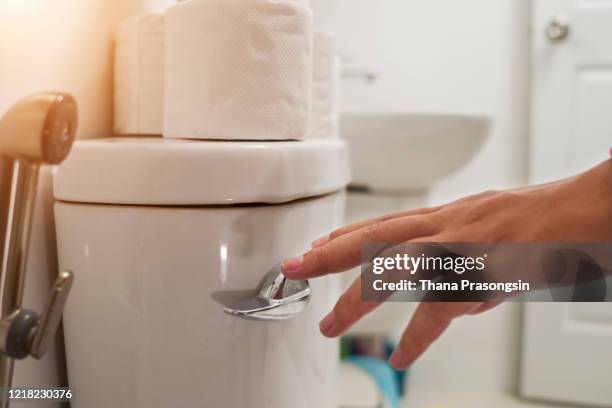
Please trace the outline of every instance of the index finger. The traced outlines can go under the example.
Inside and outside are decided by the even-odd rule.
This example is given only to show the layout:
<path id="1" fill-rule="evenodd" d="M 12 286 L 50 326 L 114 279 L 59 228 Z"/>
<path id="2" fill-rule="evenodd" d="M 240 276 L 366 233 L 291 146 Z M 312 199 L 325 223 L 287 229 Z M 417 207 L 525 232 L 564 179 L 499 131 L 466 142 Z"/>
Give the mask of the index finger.
<path id="1" fill-rule="evenodd" d="M 374 224 L 380 223 L 394 219 L 411 216 L 431 214 L 440 210 L 444 206 L 439 206 L 435 207 L 426 207 L 388 214 L 357 222 L 337 229 L 326 236 L 318 239 L 312 243 L 313 247 L 321 246 L 339 237 Z"/>
<path id="2" fill-rule="evenodd" d="M 399 218 L 373 224 L 358 230 L 348 233 L 321 246 L 312 249 L 302 256 L 285 260 L 282 264 L 283 272 L 287 278 L 296 280 L 307 279 L 345 271 L 362 264 L 362 246 L 367 243 L 399 243 L 435 235 L 435 224 L 431 218 L 424 215 Z"/>

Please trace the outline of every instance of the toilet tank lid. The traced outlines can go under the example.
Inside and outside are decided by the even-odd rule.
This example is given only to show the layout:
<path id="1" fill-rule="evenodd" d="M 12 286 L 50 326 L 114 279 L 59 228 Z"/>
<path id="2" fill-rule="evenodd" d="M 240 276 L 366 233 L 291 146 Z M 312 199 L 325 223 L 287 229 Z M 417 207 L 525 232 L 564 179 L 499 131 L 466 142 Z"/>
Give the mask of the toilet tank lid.
<path id="1" fill-rule="evenodd" d="M 350 177 L 347 147 L 342 140 L 311 140 L 299 142 L 237 142 L 189 140 L 176 140 L 148 137 L 85 140 L 76 142 L 70 155 L 57 171 L 54 183 L 54 195 L 57 200 L 86 203 L 142 205 L 223 205 L 257 203 L 279 203 L 331 193 L 342 189 L 348 184 Z"/>

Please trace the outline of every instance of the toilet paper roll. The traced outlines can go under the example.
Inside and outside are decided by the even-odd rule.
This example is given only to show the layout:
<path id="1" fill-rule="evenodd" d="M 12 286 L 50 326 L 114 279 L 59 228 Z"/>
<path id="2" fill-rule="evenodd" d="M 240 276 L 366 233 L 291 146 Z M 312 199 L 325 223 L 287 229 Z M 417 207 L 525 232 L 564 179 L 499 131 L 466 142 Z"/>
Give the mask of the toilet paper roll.
<path id="1" fill-rule="evenodd" d="M 164 124 L 164 136 L 168 138 L 222 139 L 231 140 L 282 140 L 303 139 L 306 135 L 311 96 L 312 66 L 312 11 L 298 0 L 188 0 L 170 7 L 166 14 L 166 70 Z"/>
<path id="2" fill-rule="evenodd" d="M 337 54 L 335 36 L 330 33 L 319 31 L 314 32 L 313 55 L 313 73 L 312 96 L 312 105 L 308 129 L 308 136 L 311 138 L 328 138 L 339 137 L 339 102 L 340 60 Z"/>
<path id="3" fill-rule="evenodd" d="M 114 90 L 114 129 L 116 134 L 163 134 L 164 50 L 164 17 L 160 15 L 142 15 L 120 22 L 116 35 Z"/>

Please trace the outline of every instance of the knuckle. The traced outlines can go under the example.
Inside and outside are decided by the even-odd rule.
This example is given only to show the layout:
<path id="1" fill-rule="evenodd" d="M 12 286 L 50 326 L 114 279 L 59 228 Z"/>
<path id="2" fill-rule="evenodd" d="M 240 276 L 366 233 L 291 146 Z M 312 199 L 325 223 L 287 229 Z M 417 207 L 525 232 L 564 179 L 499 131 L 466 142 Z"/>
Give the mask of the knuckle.
<path id="1" fill-rule="evenodd" d="M 398 215 L 390 213 L 392 214 L 386 214 L 381 216 L 376 219 L 376 222 L 380 223 L 394 219 Z"/>
<path id="2" fill-rule="evenodd" d="M 444 226 L 445 222 L 443 215 L 435 215 L 427 214 L 425 215 L 420 215 L 412 217 L 402 222 L 402 229 L 406 231 L 407 236 L 410 240 L 436 236 Z"/>
<path id="3" fill-rule="evenodd" d="M 379 236 L 379 232 L 383 222 L 379 220 L 378 219 L 375 223 L 365 228 L 363 234 L 363 238 L 367 241 L 376 241 L 378 236 Z"/>
<path id="4" fill-rule="evenodd" d="M 345 234 L 345 230 L 346 231 L 349 229 L 345 227 L 341 228 L 339 228 L 333 231 L 329 234 L 330 239 L 334 239 Z"/>
<path id="5" fill-rule="evenodd" d="M 420 235 L 427 236 L 434 235 L 439 232 L 440 227 L 440 223 L 436 216 L 432 215 L 425 215 L 419 217 L 419 224 L 418 228 L 419 228 Z"/>
<path id="6" fill-rule="evenodd" d="M 457 204 L 469 205 L 474 203 L 483 202 L 493 197 L 497 196 L 500 192 L 499 190 L 495 190 L 491 189 L 477 194 L 466 197 L 457 201 Z"/>
<path id="7" fill-rule="evenodd" d="M 315 265 L 317 269 L 326 269 L 327 265 L 327 250 L 325 246 L 317 248 L 316 248 L 311 251 L 313 264 Z"/>
<path id="8" fill-rule="evenodd" d="M 459 210 L 458 217 L 461 223 L 466 224 L 477 222 L 490 215 L 494 211 L 496 210 L 497 202 L 496 203 L 497 194 L 489 196 L 483 197 L 477 200 L 466 202 Z"/>

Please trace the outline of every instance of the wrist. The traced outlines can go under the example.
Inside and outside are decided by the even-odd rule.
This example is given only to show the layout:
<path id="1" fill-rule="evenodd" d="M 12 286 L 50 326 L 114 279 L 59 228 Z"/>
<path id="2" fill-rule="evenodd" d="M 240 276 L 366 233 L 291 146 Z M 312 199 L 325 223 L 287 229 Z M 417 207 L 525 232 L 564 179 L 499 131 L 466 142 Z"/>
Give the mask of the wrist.
<path id="1" fill-rule="evenodd" d="M 585 235 L 583 240 L 604 241 L 612 241 L 612 160 L 607 160 L 594 168 L 570 180 L 563 197 L 568 209 L 568 216 L 573 218 L 577 224 L 582 224 L 581 230 Z"/>
<path id="2" fill-rule="evenodd" d="M 600 200 L 603 202 L 612 203 L 612 159 L 609 159 L 578 177 L 575 183 L 585 183 L 589 190 L 593 196 L 593 199 Z M 611 214 L 603 214 L 609 216 Z"/>

